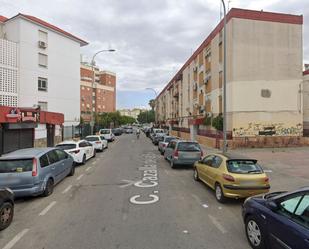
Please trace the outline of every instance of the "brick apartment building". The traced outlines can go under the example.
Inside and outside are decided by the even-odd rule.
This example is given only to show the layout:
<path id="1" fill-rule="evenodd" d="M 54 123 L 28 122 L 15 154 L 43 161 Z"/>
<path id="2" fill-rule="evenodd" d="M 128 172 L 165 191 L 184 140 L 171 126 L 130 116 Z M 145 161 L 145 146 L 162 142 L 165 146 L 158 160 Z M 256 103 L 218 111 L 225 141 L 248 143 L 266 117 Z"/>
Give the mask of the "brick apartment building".
<path id="1" fill-rule="evenodd" d="M 94 66 L 94 74 L 90 65 L 86 63 L 81 63 L 80 73 L 81 77 L 80 94 L 81 99 L 80 100 L 81 116 L 85 122 L 89 122 L 91 119 L 91 108 L 93 108 L 93 112 L 100 113 L 108 112 L 112 112 L 116 111 L 116 74 L 112 72 L 106 71 L 100 71 L 99 67 Z M 93 75 L 95 78 L 94 88 L 92 88 Z"/>
<path id="2" fill-rule="evenodd" d="M 303 134 L 302 57 L 303 53 L 302 32 L 303 16 L 232 8 L 227 15 L 227 127 L 230 147 L 255 146 L 279 146 L 287 141 L 297 141 Z M 185 138 L 190 138 L 211 146 L 218 146 L 220 139 L 213 127 L 205 122 L 206 117 L 215 117 L 223 112 L 223 62 L 224 58 L 223 49 L 223 19 L 198 48 L 161 92 L 157 98 L 156 105 L 157 120 L 163 125 L 168 125 Z"/>

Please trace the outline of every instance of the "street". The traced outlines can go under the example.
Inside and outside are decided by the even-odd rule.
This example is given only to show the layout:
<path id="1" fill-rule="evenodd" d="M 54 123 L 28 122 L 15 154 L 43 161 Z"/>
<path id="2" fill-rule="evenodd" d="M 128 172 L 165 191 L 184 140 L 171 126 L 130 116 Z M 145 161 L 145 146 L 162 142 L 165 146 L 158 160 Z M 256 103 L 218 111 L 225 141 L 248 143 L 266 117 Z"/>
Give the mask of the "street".
<path id="1" fill-rule="evenodd" d="M 85 249 L 120 248 L 124 249 L 193 248 L 222 249 L 226 248 L 233 249 L 249 248 L 245 235 L 241 214 L 241 201 L 233 200 L 229 201 L 225 204 L 220 204 L 216 201 L 213 191 L 200 182 L 195 182 L 192 177 L 193 171 L 187 168 L 171 169 L 169 165 L 158 152 L 156 147 L 143 134 L 138 141 L 135 135 L 123 135 L 109 145 L 109 149 L 102 153 L 98 153 L 96 158 L 89 160 L 86 165 L 77 167 L 75 176 L 66 179 L 56 186 L 53 194 L 46 198 L 41 197 L 16 200 L 14 220 L 10 227 L 0 233 L 0 248 L 7 249 L 44 249 L 64 248 Z M 289 178 L 295 183 L 295 187 L 305 185 L 308 179 L 295 176 Z M 273 170 L 269 175 L 274 183 L 278 178 L 283 179 L 282 175 Z"/>

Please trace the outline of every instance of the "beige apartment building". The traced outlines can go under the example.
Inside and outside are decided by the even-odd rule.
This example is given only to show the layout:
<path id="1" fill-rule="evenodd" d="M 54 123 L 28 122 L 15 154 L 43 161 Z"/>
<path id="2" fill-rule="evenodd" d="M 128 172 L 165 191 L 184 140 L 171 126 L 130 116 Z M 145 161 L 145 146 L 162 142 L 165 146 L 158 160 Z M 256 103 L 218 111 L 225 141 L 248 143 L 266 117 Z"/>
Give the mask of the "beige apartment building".
<path id="1" fill-rule="evenodd" d="M 135 119 L 137 119 L 140 113 L 144 111 L 146 111 L 146 109 L 143 109 L 135 108 L 133 109 L 122 109 L 118 110 L 122 116 L 127 116 L 131 117 Z"/>
<path id="2" fill-rule="evenodd" d="M 303 133 L 303 109 L 302 86 L 303 81 L 302 62 L 303 49 L 302 38 L 302 32 L 303 16 L 232 8 L 227 15 L 227 128 L 230 140 L 228 146 L 239 147 L 245 143 L 250 146 L 271 145 L 275 144 L 286 143 L 286 137 L 301 137 Z M 213 127 L 204 125 L 205 117 L 215 117 L 223 112 L 223 47 L 223 19 L 187 61 L 157 97 L 156 105 L 157 119 L 163 125 L 167 125 L 177 131 L 184 131 L 189 134 L 181 134 L 187 137 L 214 146 L 218 143 L 210 139 L 213 138 L 220 139 L 221 135 L 214 131 Z"/>

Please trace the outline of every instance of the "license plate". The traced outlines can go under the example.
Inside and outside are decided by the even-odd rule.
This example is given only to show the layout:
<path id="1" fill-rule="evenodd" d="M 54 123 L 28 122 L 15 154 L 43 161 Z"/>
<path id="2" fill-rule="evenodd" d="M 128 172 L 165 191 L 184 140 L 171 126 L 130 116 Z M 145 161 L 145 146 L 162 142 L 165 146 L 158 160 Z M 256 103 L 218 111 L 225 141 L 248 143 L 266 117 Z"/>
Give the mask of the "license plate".
<path id="1" fill-rule="evenodd" d="M 255 186 L 259 183 L 256 181 L 242 181 L 241 180 L 240 185 L 245 186 Z"/>

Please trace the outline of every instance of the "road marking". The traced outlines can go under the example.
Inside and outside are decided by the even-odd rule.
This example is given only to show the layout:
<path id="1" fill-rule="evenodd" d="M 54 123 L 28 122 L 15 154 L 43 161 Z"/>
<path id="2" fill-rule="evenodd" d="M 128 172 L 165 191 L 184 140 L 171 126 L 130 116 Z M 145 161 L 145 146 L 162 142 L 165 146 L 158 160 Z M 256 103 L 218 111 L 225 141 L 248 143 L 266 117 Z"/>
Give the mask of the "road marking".
<path id="1" fill-rule="evenodd" d="M 262 170 L 266 173 L 272 173 L 274 171 L 270 170 Z"/>
<path id="2" fill-rule="evenodd" d="M 201 205 L 205 208 L 206 208 L 210 207 L 206 204 Z"/>
<path id="3" fill-rule="evenodd" d="M 39 216 L 43 216 L 58 202 L 54 201 L 50 203 L 45 209 L 40 212 L 42 213 L 39 213 Z"/>
<path id="4" fill-rule="evenodd" d="M 88 167 L 86 170 L 86 172 L 90 170 L 92 167 Z"/>
<path id="5" fill-rule="evenodd" d="M 222 207 L 220 206 L 217 208 L 220 210 L 222 210 Z"/>
<path id="6" fill-rule="evenodd" d="M 91 163 L 93 164 L 91 165 L 93 165 L 97 162 L 95 161 Z"/>
<path id="7" fill-rule="evenodd" d="M 203 205 L 202 201 L 197 195 L 193 194 L 190 195 L 200 204 Z"/>
<path id="8" fill-rule="evenodd" d="M 61 193 L 63 194 L 67 193 L 72 187 L 72 185 L 70 185 Z"/>
<path id="9" fill-rule="evenodd" d="M 123 180 L 121 181 L 127 183 L 122 185 L 121 184 L 120 188 L 124 188 L 132 185 L 136 183 L 136 181 L 128 180 Z"/>
<path id="10" fill-rule="evenodd" d="M 80 180 L 84 175 L 85 174 L 81 174 L 80 176 L 76 178 L 76 180 Z"/>
<path id="11" fill-rule="evenodd" d="M 218 222 L 216 218 L 210 215 L 208 215 L 208 216 L 212 222 L 217 228 L 219 230 L 224 234 L 227 233 L 226 229 Z"/>
<path id="12" fill-rule="evenodd" d="M 169 175 L 168 169 L 167 171 L 166 169 L 164 170 L 167 175 Z"/>
<path id="13" fill-rule="evenodd" d="M 188 231 L 186 230 L 184 230 L 183 233 L 188 234 Z"/>
<path id="14" fill-rule="evenodd" d="M 10 249 L 25 235 L 29 230 L 30 229 L 25 229 L 23 230 L 19 233 L 9 242 L 1 249 Z"/>

